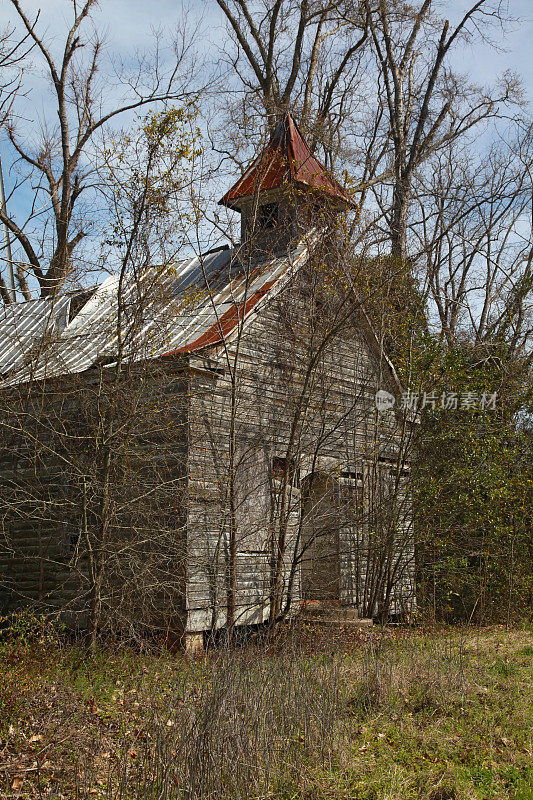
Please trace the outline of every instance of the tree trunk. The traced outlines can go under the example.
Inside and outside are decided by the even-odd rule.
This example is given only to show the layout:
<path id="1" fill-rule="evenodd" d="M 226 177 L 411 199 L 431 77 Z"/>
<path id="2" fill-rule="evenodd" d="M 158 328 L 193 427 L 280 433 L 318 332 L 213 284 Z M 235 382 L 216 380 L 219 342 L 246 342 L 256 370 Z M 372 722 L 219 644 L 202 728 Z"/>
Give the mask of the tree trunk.
<path id="1" fill-rule="evenodd" d="M 92 568 L 90 576 L 91 580 L 89 610 L 85 636 L 85 647 L 90 654 L 95 650 L 101 615 L 101 598 L 104 573 L 106 566 L 106 551 L 107 537 L 110 521 L 110 511 L 109 482 L 111 470 L 111 452 L 108 447 L 105 453 L 102 471 L 103 475 L 103 481 L 102 496 L 100 506 L 100 523 L 98 527 L 96 546 L 92 555 Z"/>
<path id="2" fill-rule="evenodd" d="M 407 228 L 408 214 L 411 196 L 411 190 L 408 182 L 400 178 L 395 185 L 394 191 L 391 224 L 391 255 L 404 264 L 407 260 Z"/>

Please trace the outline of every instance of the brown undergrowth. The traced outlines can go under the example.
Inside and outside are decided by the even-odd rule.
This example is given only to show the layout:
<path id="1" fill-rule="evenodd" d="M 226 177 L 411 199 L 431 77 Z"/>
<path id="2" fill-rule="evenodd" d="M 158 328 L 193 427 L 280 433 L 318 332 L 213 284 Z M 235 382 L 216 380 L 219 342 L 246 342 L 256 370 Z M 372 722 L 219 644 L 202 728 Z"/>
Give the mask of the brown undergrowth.
<path id="1" fill-rule="evenodd" d="M 502 628 L 424 630 L 343 628 L 298 625 L 284 629 L 273 642 L 254 640 L 232 651 L 217 649 L 195 659 L 166 652 L 139 652 L 115 646 L 102 647 L 88 662 L 79 647 L 51 634 L 5 637 L 0 646 L 0 797 L 5 798 L 188 798 L 245 798 L 379 800 L 471 800 L 529 800 L 533 799 L 532 702 L 533 635 L 525 630 L 506 631 Z"/>

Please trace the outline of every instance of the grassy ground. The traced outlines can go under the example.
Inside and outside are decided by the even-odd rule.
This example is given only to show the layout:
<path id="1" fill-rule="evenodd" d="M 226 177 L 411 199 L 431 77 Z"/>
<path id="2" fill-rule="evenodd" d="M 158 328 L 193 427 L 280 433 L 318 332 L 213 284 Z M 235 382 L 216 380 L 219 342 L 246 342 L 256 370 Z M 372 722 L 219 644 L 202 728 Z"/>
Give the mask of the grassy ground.
<path id="1" fill-rule="evenodd" d="M 83 798 L 263 798 L 319 800 L 408 800 L 413 797 L 428 800 L 533 800 L 533 634 L 527 630 L 481 629 L 449 629 L 433 631 L 326 629 L 308 627 L 285 632 L 275 644 L 252 643 L 235 652 L 219 651 L 192 660 L 171 654 L 139 654 L 126 649 L 102 649 L 89 664 L 77 647 L 45 634 L 31 641 L 26 636 L 4 639 L 0 644 L 0 797 Z"/>

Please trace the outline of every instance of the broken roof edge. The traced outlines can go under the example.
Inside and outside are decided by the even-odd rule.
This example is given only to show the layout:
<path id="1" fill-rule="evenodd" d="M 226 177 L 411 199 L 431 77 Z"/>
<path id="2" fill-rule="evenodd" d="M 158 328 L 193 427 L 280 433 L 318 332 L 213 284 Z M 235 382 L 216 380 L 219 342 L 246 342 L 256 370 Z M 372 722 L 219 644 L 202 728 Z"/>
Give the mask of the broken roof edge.
<path id="1" fill-rule="evenodd" d="M 195 340 L 182 346 L 160 354 L 160 357 L 170 357 L 178 355 L 196 355 L 218 347 L 219 353 L 234 340 L 238 334 L 240 321 L 244 325 L 253 310 L 257 312 L 263 303 L 273 298 L 286 284 L 295 270 L 305 263 L 309 255 L 309 248 L 319 235 L 313 228 L 298 244 L 291 253 L 289 250 L 283 259 L 275 258 L 268 259 L 254 269 L 267 270 L 269 265 L 273 265 L 277 261 L 285 262 L 285 266 L 280 270 L 279 274 L 263 284 L 242 301 L 233 303 L 231 307 L 216 319 L 215 323 Z"/>

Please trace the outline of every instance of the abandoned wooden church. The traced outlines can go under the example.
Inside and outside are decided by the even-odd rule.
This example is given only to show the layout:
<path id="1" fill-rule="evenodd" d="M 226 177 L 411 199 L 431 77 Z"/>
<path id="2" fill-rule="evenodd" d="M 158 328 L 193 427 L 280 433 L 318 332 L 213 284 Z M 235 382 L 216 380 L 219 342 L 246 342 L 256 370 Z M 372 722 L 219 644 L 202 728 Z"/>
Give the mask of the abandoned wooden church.
<path id="1" fill-rule="evenodd" d="M 196 638 L 204 631 L 277 620 L 315 602 L 341 606 L 365 617 L 409 612 L 414 601 L 414 553 L 408 480 L 413 421 L 394 404 L 402 389 L 354 285 L 354 263 L 342 238 L 347 214 L 354 206 L 352 199 L 312 154 L 291 114 L 284 117 L 265 149 L 220 202 L 241 214 L 241 242 L 138 275 L 110 276 L 94 289 L 4 307 L 0 312 L 1 423 L 0 482 L 0 615 L 30 604 L 40 611 L 60 612 L 72 625 L 131 632 L 162 632 Z"/>

